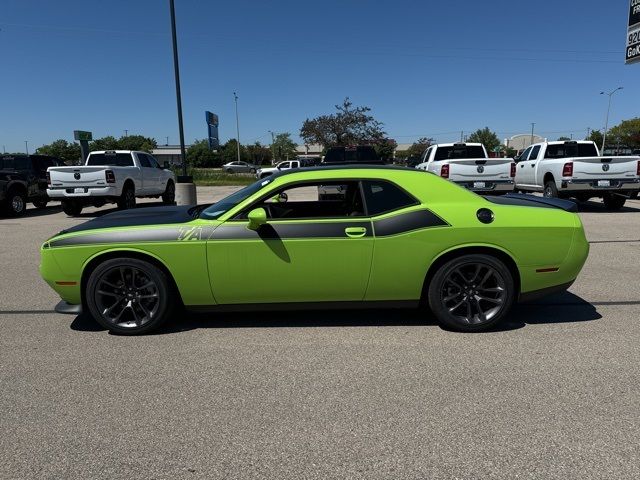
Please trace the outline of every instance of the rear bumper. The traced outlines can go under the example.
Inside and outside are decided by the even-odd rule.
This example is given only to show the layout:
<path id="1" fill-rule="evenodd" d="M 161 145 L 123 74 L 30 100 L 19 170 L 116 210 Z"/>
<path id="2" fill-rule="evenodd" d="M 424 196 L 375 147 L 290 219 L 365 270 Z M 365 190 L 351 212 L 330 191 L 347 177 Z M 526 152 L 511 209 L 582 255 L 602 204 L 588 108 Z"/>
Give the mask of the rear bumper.
<path id="1" fill-rule="evenodd" d="M 584 191 L 594 192 L 605 191 L 630 190 L 632 191 L 640 189 L 640 178 L 615 178 L 613 179 L 576 180 L 572 179 L 566 180 L 561 180 L 561 191 L 571 191 L 569 192 Z M 609 182 L 609 186 L 598 186 L 598 182 L 604 180 Z"/>
<path id="2" fill-rule="evenodd" d="M 64 188 L 51 188 L 47 189 L 47 193 L 50 198 L 74 198 L 97 197 L 113 197 L 118 196 L 117 187 L 113 186 L 101 187 L 86 187 L 78 186 L 80 187 Z M 82 192 L 76 192 L 76 189 L 82 189 Z"/>
<path id="3" fill-rule="evenodd" d="M 479 180 L 477 181 L 454 181 L 454 183 L 474 192 L 485 193 L 492 192 L 507 193 L 514 190 L 514 180 Z M 484 183 L 484 186 L 480 185 Z"/>

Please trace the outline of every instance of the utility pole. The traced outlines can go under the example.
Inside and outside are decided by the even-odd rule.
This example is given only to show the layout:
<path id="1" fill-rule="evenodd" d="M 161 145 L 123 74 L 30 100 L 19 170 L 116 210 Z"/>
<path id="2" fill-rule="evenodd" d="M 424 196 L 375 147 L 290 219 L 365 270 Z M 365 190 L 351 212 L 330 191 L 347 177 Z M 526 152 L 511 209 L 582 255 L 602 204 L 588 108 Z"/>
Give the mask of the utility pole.
<path id="1" fill-rule="evenodd" d="M 29 154 L 28 146 L 28 142 L 26 139 L 25 142 L 25 146 L 27 157 Z"/>
<path id="2" fill-rule="evenodd" d="M 126 129 L 124 129 L 125 137 L 129 136 L 128 135 L 128 130 Z"/>
<path id="3" fill-rule="evenodd" d="M 238 97 L 236 93 L 237 92 L 233 92 L 235 104 L 236 121 L 237 135 L 237 160 L 240 161 L 240 146 L 239 127 L 238 107 L 237 100 L 238 102 Z"/>
<path id="4" fill-rule="evenodd" d="M 3 146 L 3 153 L 7 154 L 6 153 L 6 149 L 4 144 Z"/>
<path id="5" fill-rule="evenodd" d="M 587 129 L 587 134 L 586 139 L 589 139 L 590 137 L 591 128 L 589 126 Z"/>
<path id="6" fill-rule="evenodd" d="M 274 136 L 274 132 L 270 130 L 267 131 L 271 134 L 272 140 L 271 146 L 272 156 L 272 164 L 275 164 L 275 148 L 274 143 L 275 141 Z"/>
<path id="7" fill-rule="evenodd" d="M 166 144 L 168 147 L 169 143 L 169 136 L 166 136 L 166 142 L 165 146 Z"/>
<path id="8" fill-rule="evenodd" d="M 461 129 L 460 136 L 460 142 L 463 142 L 464 131 L 462 130 Z"/>
<path id="9" fill-rule="evenodd" d="M 623 87 L 619 87 L 615 89 L 608 93 L 604 92 L 605 91 L 600 92 L 600 95 L 604 95 L 604 94 L 608 95 L 609 99 L 608 102 L 608 106 L 606 116 L 605 126 L 603 136 L 602 149 L 600 153 L 601 153 L 602 156 L 604 153 L 606 138 L 608 127 L 609 116 L 611 104 L 612 95 L 617 91 L 623 89 Z"/>
<path id="10" fill-rule="evenodd" d="M 531 133 L 530 144 L 531 146 L 534 142 L 534 128 L 535 124 L 533 121 L 531 124 Z"/>

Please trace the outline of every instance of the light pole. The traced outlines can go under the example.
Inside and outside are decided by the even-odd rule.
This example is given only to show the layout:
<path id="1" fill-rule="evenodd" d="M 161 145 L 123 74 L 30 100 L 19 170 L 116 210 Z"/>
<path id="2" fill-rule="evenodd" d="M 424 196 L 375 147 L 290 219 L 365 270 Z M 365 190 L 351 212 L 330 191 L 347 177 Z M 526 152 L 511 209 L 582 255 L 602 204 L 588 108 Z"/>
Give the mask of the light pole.
<path id="1" fill-rule="evenodd" d="M 237 92 L 233 92 L 235 104 L 236 123 L 237 135 L 237 160 L 240 161 L 240 147 L 239 128 L 238 105 L 238 97 L 236 93 Z"/>
<path id="2" fill-rule="evenodd" d="M 617 88 L 608 93 L 602 91 L 601 90 L 600 95 L 604 95 L 605 93 L 609 97 L 604 130 L 602 147 L 601 154 L 602 155 L 604 155 L 604 153 L 606 138 L 608 127 L 608 123 L 611 104 L 611 100 L 612 96 L 616 91 L 621 90 L 624 88 L 622 87 L 617 87 Z"/>
<path id="3" fill-rule="evenodd" d="M 125 137 L 129 136 L 128 135 L 128 129 L 124 129 Z"/>
<path id="4" fill-rule="evenodd" d="M 25 147 L 27 156 L 29 155 L 28 146 L 28 141 L 25 140 Z"/>
<path id="5" fill-rule="evenodd" d="M 272 140 L 271 146 L 272 156 L 272 164 L 275 164 L 275 147 L 274 143 L 275 141 L 274 136 L 274 132 L 270 130 L 267 131 L 271 134 Z"/>
<path id="6" fill-rule="evenodd" d="M 179 72 L 178 50 L 177 43 L 176 28 L 175 15 L 174 0 L 170 0 L 171 25 L 172 33 L 173 54 L 175 82 L 176 86 L 176 95 L 180 142 L 183 176 L 183 180 L 189 180 L 185 183 L 190 183 L 190 179 L 187 179 L 186 153 L 185 149 L 182 111 L 181 96 Z"/>

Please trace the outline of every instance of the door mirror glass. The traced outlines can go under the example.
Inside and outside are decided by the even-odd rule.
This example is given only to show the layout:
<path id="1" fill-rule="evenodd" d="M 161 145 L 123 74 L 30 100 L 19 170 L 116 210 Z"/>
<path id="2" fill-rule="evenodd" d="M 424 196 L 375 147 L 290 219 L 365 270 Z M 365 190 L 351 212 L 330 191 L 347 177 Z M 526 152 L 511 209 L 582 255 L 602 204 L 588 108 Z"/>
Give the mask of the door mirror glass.
<path id="1" fill-rule="evenodd" d="M 247 228 L 251 230 L 258 230 L 260 226 L 267 223 L 267 216 L 265 208 L 255 208 L 249 212 L 248 217 L 249 223 Z"/>

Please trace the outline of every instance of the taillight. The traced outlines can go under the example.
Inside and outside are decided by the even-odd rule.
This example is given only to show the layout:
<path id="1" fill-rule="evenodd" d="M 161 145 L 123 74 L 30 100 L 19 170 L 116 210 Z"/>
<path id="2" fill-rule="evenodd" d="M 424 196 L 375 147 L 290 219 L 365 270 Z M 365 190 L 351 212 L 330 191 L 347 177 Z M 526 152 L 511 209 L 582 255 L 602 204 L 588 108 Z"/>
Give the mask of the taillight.
<path id="1" fill-rule="evenodd" d="M 51 186 L 51 177 L 50 172 L 47 171 L 46 174 L 47 185 Z M 640 161 L 639 163 L 639 170 L 640 168 Z"/>
<path id="2" fill-rule="evenodd" d="M 573 162 L 568 162 L 564 164 L 562 174 L 563 177 L 568 177 L 573 176 Z"/>
<path id="3" fill-rule="evenodd" d="M 105 172 L 106 180 L 107 183 L 115 183 L 115 176 L 114 172 L 110 170 L 106 170 Z"/>
<path id="4" fill-rule="evenodd" d="M 640 176 L 640 161 L 638 161 L 637 164 L 637 175 Z"/>
<path id="5" fill-rule="evenodd" d="M 442 165 L 440 175 L 443 178 L 447 178 L 449 177 L 449 173 L 450 165 L 448 164 L 444 164 L 446 165 Z"/>
<path id="6" fill-rule="evenodd" d="M 512 178 L 516 176 L 516 163 L 514 162 L 512 163 L 511 164 L 510 173 L 510 177 L 512 177 Z"/>

